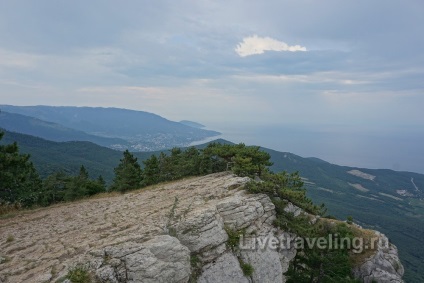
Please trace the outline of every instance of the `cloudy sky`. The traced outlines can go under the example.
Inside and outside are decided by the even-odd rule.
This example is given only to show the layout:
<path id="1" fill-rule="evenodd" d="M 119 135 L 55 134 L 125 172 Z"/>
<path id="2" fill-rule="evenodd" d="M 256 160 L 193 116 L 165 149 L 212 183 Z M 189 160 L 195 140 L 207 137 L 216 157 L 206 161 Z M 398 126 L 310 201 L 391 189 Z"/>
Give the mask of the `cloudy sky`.
<path id="1" fill-rule="evenodd" d="M 26 1 L 0 1 L 0 104 L 40 105 L 114 106 L 153 112 L 173 120 L 188 119 L 214 125 L 227 123 L 282 124 L 330 124 L 383 127 L 403 126 L 424 127 L 424 16 L 424 2 L 420 0 L 349 0 L 231 1 L 182 0 L 176 1 L 74 1 L 54 0 Z"/>

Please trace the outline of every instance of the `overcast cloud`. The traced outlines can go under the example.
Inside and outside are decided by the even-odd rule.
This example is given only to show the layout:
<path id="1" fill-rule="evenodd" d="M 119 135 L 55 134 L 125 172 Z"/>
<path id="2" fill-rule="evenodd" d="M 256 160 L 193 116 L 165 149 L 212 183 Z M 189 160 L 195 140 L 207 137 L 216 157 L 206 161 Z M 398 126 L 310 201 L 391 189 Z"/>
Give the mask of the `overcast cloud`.
<path id="1" fill-rule="evenodd" d="M 405 125 L 424 126 L 424 53 L 424 19 L 422 15 L 424 4 L 421 0 L 402 1 L 326 0 L 318 2 L 311 0 L 283 1 L 115 1 L 17 1 L 0 2 L 0 103 L 19 105 L 43 104 L 47 105 L 110 106 L 150 111 L 174 120 L 189 119 L 216 126 L 227 122 L 238 123 L 274 124 L 279 123 L 341 124 L 382 127 Z"/>

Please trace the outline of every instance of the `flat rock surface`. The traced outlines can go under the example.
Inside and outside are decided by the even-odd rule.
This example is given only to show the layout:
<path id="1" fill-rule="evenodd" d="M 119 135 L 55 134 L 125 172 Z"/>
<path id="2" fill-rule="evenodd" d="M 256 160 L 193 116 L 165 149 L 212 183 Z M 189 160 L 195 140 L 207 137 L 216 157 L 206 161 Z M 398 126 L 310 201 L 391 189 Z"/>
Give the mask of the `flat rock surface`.
<path id="1" fill-rule="evenodd" d="M 86 255 L 96 251 L 103 250 L 107 247 L 122 244 L 127 242 L 142 243 L 152 239 L 158 235 L 170 234 L 169 225 L 198 209 L 203 210 L 208 207 L 212 207 L 223 198 L 237 193 L 237 188 L 246 182 L 246 178 L 239 178 L 227 173 L 219 173 L 206 176 L 186 179 L 167 184 L 160 184 L 151 188 L 121 195 L 90 199 L 29 211 L 22 212 L 13 217 L 0 219 L 0 282 L 40 282 L 53 281 L 66 275 L 68 268 L 79 262 L 83 263 Z"/>

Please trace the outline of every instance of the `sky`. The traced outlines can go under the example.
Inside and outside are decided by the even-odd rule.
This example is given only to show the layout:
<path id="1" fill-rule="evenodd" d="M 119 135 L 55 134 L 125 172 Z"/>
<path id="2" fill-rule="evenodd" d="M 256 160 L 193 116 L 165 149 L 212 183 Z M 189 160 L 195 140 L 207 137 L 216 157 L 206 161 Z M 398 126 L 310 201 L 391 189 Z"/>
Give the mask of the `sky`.
<path id="1" fill-rule="evenodd" d="M 420 0 L 346 0 L 330 0 L 208 1 L 204 0 L 156 1 L 109 1 L 105 0 L 79 1 L 50 0 L 28 1 L 0 1 L 0 104 L 27 105 L 62 105 L 118 107 L 152 112 L 173 120 L 189 119 L 216 127 L 231 124 L 274 125 L 341 125 L 379 129 L 407 127 L 420 130 L 424 128 L 424 16 L 424 2 Z"/>

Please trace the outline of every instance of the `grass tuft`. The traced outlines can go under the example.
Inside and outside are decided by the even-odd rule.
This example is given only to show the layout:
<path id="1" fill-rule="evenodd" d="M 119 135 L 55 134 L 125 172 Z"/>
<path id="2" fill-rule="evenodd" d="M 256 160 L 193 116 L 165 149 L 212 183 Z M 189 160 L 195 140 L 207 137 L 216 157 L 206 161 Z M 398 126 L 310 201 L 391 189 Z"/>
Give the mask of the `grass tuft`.
<path id="1" fill-rule="evenodd" d="M 241 269 L 242 269 L 244 275 L 248 277 L 249 277 L 253 274 L 254 270 L 253 266 L 248 263 L 246 263 L 241 260 L 239 260 Z"/>
<path id="2" fill-rule="evenodd" d="M 79 264 L 69 270 L 67 276 L 66 274 L 66 278 L 70 280 L 73 283 L 92 283 L 93 281 L 88 268 L 87 266 L 80 264 Z"/>

